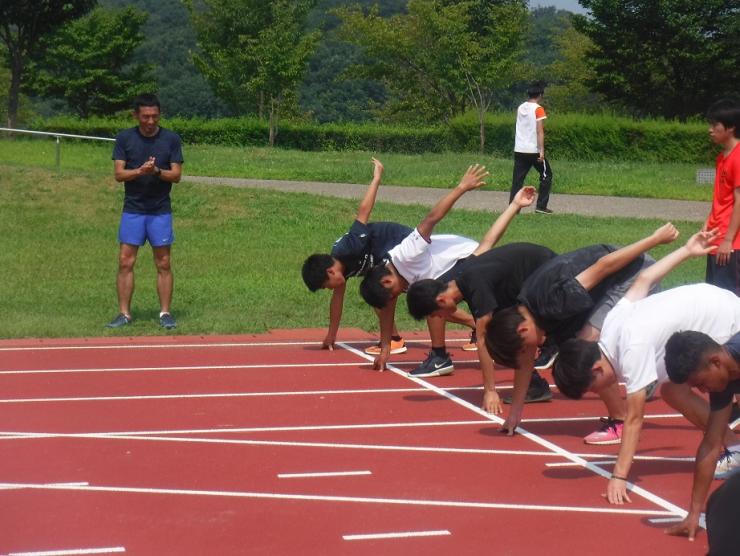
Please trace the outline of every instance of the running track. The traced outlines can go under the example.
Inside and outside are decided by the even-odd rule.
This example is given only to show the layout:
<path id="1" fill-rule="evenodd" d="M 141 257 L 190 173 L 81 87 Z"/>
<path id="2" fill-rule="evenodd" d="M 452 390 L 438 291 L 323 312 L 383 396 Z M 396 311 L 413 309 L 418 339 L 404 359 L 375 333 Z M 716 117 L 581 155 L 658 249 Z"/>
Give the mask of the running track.
<path id="1" fill-rule="evenodd" d="M 555 402 L 526 406 L 524 432 L 509 438 L 498 433 L 499 419 L 480 412 L 481 382 L 475 355 L 450 344 L 457 370 L 452 376 L 421 380 L 408 379 L 404 374 L 424 357 L 429 342 L 412 335 L 408 353 L 394 357 L 394 371 L 373 372 L 362 350 L 371 337 L 358 331 L 343 331 L 347 339 L 333 353 L 318 349 L 322 331 L 295 331 L 248 337 L 197 337 L 0 341 L 0 554 L 61 554 L 229 555 L 244 554 L 481 554 L 623 555 L 627 549 L 640 554 L 705 555 L 706 534 L 693 543 L 662 534 L 667 523 L 678 518 L 689 499 L 693 456 L 701 435 L 660 400 L 649 402 L 639 455 L 631 474 L 639 489 L 628 506 L 610 506 L 601 498 L 617 447 L 587 447 L 580 439 L 595 428 L 604 407 L 593 396 L 575 403 L 555 394 Z M 511 387 L 511 372 L 499 372 L 496 380 L 502 392 Z"/>

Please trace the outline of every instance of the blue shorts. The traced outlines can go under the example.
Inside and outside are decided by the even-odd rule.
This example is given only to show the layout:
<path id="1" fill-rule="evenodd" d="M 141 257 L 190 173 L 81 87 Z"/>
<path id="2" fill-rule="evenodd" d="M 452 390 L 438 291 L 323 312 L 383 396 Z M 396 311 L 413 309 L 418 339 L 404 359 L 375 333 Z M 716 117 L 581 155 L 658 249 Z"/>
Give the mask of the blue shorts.
<path id="1" fill-rule="evenodd" d="M 174 242 L 174 236 L 171 213 L 151 215 L 147 214 L 128 213 L 124 212 L 121 217 L 118 238 L 120 243 L 141 246 L 148 240 L 152 247 L 158 247 L 170 245 Z"/>

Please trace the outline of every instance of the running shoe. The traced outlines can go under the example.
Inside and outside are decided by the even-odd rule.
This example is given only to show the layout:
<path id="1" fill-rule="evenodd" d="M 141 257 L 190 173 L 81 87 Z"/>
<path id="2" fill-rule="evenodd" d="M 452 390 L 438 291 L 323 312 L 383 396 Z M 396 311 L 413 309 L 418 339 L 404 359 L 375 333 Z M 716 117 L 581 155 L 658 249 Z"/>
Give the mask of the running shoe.
<path id="1" fill-rule="evenodd" d="M 729 421 L 729 425 L 730 429 L 734 430 L 736 428 L 740 425 L 740 409 L 737 403 L 733 403 L 732 408 L 731 415 Z"/>
<path id="2" fill-rule="evenodd" d="M 162 313 L 159 318 L 160 326 L 168 330 L 176 328 L 176 322 L 173 316 L 169 313 Z"/>
<path id="3" fill-rule="evenodd" d="M 584 438 L 584 443 L 592 445 L 607 445 L 620 444 L 624 425 L 622 420 L 613 419 L 609 417 L 600 418 L 601 424 L 600 428 L 585 437 Z"/>
<path id="4" fill-rule="evenodd" d="M 726 448 L 718 459 L 713 478 L 722 480 L 728 478 L 732 475 L 740 471 L 740 445 Z"/>
<path id="5" fill-rule="evenodd" d="M 407 348 L 403 339 L 397 340 L 399 341 L 393 340 L 391 342 L 391 349 L 390 354 L 392 355 L 401 354 L 407 352 Z M 376 356 L 380 355 L 381 349 L 379 343 L 365 349 L 365 354 Z"/>
<path id="6" fill-rule="evenodd" d="M 462 345 L 461 347 L 463 351 L 477 351 L 477 335 L 474 329 L 471 334 L 469 342 Z"/>
<path id="7" fill-rule="evenodd" d="M 535 209 L 535 213 L 542 214 L 550 215 L 554 213 L 554 211 L 548 208 L 539 208 L 539 207 Z"/>
<path id="8" fill-rule="evenodd" d="M 120 312 L 113 320 L 106 324 L 106 328 L 116 329 L 131 324 L 132 320 L 131 318 Z"/>
<path id="9" fill-rule="evenodd" d="M 408 373 L 408 376 L 420 378 L 427 377 L 442 376 L 452 374 L 454 370 L 454 367 L 451 358 L 447 355 L 443 357 L 436 355 L 433 351 L 428 354 L 426 359 L 415 369 Z"/>
<path id="10" fill-rule="evenodd" d="M 552 367 L 556 358 L 557 358 L 558 352 L 557 345 L 546 343 L 540 348 L 540 353 L 534 363 L 534 370 L 544 370 Z"/>
<path id="11" fill-rule="evenodd" d="M 546 402 L 552 400 L 552 394 L 547 380 L 540 376 L 538 372 L 534 371 L 530 380 L 530 384 L 527 391 L 524 401 L 524 403 L 533 403 Z M 511 404 L 512 402 L 513 396 L 503 396 L 502 400 L 504 404 Z"/>

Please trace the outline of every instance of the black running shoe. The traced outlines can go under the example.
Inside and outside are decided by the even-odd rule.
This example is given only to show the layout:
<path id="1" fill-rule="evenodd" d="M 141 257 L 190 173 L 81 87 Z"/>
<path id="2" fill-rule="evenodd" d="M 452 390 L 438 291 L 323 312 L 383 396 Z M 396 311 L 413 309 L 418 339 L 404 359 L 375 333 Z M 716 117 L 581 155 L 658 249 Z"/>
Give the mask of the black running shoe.
<path id="1" fill-rule="evenodd" d="M 409 376 L 421 378 L 426 377 L 442 376 L 452 374 L 454 370 L 454 367 L 450 357 L 447 354 L 443 357 L 437 355 L 433 352 L 429 352 L 427 358 L 415 369 L 408 373 Z"/>
<path id="2" fill-rule="evenodd" d="M 116 329 L 131 324 L 132 320 L 131 318 L 122 313 L 120 313 L 112 320 L 107 324 L 106 323 L 106 328 Z"/>
<path id="3" fill-rule="evenodd" d="M 558 350 L 557 345 L 546 343 L 540 348 L 540 353 L 534 363 L 534 370 L 543 370 L 552 367 L 558 354 Z"/>
<path id="4" fill-rule="evenodd" d="M 523 403 L 531 403 L 546 402 L 552 400 L 552 393 L 550 390 L 548 382 L 538 374 L 535 370 L 532 375 L 525 399 Z M 512 404 L 512 396 L 504 396 L 502 399 L 503 403 L 508 404 Z"/>

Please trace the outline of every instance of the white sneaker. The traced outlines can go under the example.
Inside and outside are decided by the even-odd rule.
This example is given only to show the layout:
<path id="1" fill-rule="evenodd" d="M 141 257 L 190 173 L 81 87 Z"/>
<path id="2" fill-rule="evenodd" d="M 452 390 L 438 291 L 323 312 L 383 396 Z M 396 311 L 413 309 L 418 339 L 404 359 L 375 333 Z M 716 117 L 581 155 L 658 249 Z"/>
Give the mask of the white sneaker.
<path id="1" fill-rule="evenodd" d="M 717 462 L 714 477 L 716 479 L 724 480 L 740 470 L 740 445 L 727 448 L 720 456 Z"/>

